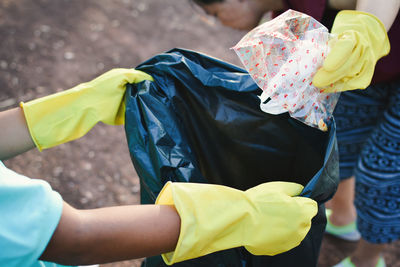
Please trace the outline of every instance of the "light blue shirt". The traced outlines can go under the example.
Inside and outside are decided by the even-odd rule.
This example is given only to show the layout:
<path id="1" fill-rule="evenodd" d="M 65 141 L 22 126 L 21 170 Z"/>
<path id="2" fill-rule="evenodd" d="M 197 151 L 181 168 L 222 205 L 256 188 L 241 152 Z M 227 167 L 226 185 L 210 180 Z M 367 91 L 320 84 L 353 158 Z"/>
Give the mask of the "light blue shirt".
<path id="1" fill-rule="evenodd" d="M 62 266 L 57 264 L 40 261 L 38 259 L 44 251 L 54 232 L 57 226 L 61 216 L 63 202 L 61 197 L 57 192 L 53 191 L 50 185 L 45 181 L 36 179 L 32 179 L 16 173 L 8 168 L 0 161 L 0 266 L 12 267 L 17 266 L 37 267 Z"/>

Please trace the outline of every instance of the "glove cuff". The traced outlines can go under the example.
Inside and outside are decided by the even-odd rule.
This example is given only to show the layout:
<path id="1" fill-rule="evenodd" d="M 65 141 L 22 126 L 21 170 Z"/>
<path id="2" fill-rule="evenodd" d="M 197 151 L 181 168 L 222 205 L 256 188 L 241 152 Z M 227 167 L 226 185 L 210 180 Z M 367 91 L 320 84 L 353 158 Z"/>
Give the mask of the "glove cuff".
<path id="1" fill-rule="evenodd" d="M 99 120 L 95 107 L 88 104 L 84 106 L 78 99 L 86 98 L 85 93 L 85 84 L 81 84 L 74 88 L 50 95 L 27 102 L 28 103 L 21 102 L 20 107 L 22 108 L 31 137 L 39 151 L 80 138 L 88 132 Z"/>
<path id="2" fill-rule="evenodd" d="M 167 182 L 162 189 L 157 198 L 155 204 L 162 205 L 170 205 L 175 206 L 172 194 L 171 182 Z M 181 218 L 181 226 L 179 238 L 175 249 L 173 252 L 164 253 L 161 255 L 164 261 L 167 265 L 171 265 L 177 261 L 177 255 L 182 243 L 183 236 L 182 234 L 183 224 L 182 217 L 177 209 L 179 215 Z"/>
<path id="3" fill-rule="evenodd" d="M 33 120 L 30 116 L 29 112 L 26 111 L 29 109 L 27 104 L 23 102 L 20 102 L 19 106 L 23 112 L 27 126 L 28 129 L 32 140 L 37 148 L 40 152 L 43 150 L 43 146 L 39 143 L 33 131 L 33 127 L 31 121 L 33 121 Z"/>
<path id="4" fill-rule="evenodd" d="M 176 183 L 168 182 L 164 187 L 158 196 L 155 204 L 164 205 L 174 205 L 181 219 L 181 227 L 178 241 L 175 250 L 172 252 L 162 254 L 163 261 L 168 265 L 206 255 L 218 251 L 240 246 L 243 239 L 241 236 L 242 231 L 236 231 L 240 227 L 245 216 L 243 210 L 246 210 L 243 205 L 247 201 L 243 191 L 238 190 L 224 186 L 206 184 L 184 183 Z M 242 209 L 231 208 L 234 204 L 238 205 L 242 205 Z M 212 204 L 215 208 L 207 208 Z"/>

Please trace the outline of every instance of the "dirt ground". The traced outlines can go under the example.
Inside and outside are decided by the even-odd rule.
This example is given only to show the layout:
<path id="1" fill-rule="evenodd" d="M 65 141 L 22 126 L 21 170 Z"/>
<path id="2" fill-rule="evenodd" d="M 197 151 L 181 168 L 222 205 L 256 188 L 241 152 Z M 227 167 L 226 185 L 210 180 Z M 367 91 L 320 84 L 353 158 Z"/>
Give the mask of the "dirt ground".
<path id="1" fill-rule="evenodd" d="M 19 101 L 25 101 L 69 88 L 93 78 L 109 69 L 117 67 L 133 67 L 154 55 L 176 47 L 180 47 L 200 51 L 232 63 L 241 65 L 233 52 L 229 49 L 243 36 L 244 32 L 235 31 L 224 27 L 203 16 L 194 9 L 188 0 L 85 0 L 0 0 L 0 111 L 16 106 Z M 123 127 L 99 125 L 79 140 L 40 152 L 33 150 L 4 162 L 8 167 L 29 177 L 45 179 L 63 196 L 64 200 L 77 208 L 92 208 L 128 204 L 138 204 L 140 188 L 137 175 L 130 160 Z M 337 240 L 331 237 L 326 237 L 323 243 L 319 267 L 331 266 L 353 250 L 354 244 Z M 400 243 L 396 242 L 388 247 L 385 256 L 388 266 L 400 266 Z M 111 267 L 140 266 L 141 259 L 102 265 Z"/>

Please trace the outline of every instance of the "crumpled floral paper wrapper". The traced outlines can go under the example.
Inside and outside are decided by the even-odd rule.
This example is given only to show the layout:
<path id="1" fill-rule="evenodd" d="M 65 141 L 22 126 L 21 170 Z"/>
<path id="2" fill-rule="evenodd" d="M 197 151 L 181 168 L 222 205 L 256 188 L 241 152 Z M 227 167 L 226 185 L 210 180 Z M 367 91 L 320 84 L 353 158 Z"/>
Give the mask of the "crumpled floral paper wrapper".
<path id="1" fill-rule="evenodd" d="M 293 10 L 289 10 L 276 18 L 261 25 L 252 30 L 243 37 L 237 45 L 232 48 L 237 54 L 252 78 L 262 90 L 260 107 L 265 112 L 273 114 L 288 112 L 293 117 L 309 125 L 327 131 L 327 125 L 331 119 L 332 113 L 339 97 L 339 93 L 324 93 L 324 89 L 315 88 L 312 83 L 313 76 L 321 66 L 329 51 L 328 43 L 330 36 L 328 29 L 311 17 L 302 13 Z"/>

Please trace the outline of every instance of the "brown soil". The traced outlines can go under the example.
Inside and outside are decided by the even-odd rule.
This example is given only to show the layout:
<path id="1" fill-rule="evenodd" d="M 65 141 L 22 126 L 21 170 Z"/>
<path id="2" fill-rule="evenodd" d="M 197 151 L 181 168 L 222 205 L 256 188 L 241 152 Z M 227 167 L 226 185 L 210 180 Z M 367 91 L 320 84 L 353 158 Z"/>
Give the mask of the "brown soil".
<path id="1" fill-rule="evenodd" d="M 18 0 L 0 0 L 0 111 L 16 106 L 19 101 L 25 101 L 72 87 L 79 83 L 87 81 L 112 68 L 119 67 L 133 67 L 154 55 L 175 47 L 180 47 L 199 51 L 239 65 L 236 55 L 229 48 L 235 44 L 244 33 L 232 30 L 206 19 L 194 10 L 189 1 L 175 0 L 116 0 L 112 1 L 100 0 Z M 41 152 L 33 150 L 5 162 L 8 167 L 29 177 L 45 179 L 63 196 L 64 200 L 77 208 L 90 208 L 139 203 L 139 181 L 129 157 L 123 127 L 113 127 L 99 124 L 84 137 L 79 140 Z M 339 241 L 328 236 L 324 241 L 320 258 L 320 267 L 331 266 L 354 249 L 354 244 Z M 400 242 L 389 245 L 385 255 L 388 266 L 400 266 Z M 140 266 L 141 259 L 102 265 L 119 267 L 126 266 Z"/>

